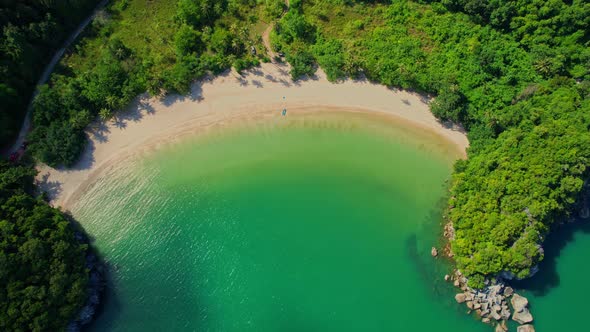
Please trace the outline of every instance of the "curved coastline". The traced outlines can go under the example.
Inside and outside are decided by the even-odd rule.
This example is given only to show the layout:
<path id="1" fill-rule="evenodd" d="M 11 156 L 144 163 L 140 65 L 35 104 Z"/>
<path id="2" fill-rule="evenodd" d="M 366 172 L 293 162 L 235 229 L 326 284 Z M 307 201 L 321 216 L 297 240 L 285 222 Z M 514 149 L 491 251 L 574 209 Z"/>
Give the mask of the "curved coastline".
<path id="1" fill-rule="evenodd" d="M 464 156 L 469 143 L 461 127 L 440 123 L 429 110 L 429 99 L 418 94 L 389 88 L 366 80 L 348 80 L 337 83 L 329 82 L 320 69 L 315 77 L 294 82 L 289 78 L 287 65 L 269 63 L 245 72 L 241 75 L 233 71 L 219 76 L 193 83 L 189 96 L 170 95 L 159 99 L 142 95 L 124 112 L 108 123 L 98 122 L 87 131 L 90 141 L 80 160 L 70 169 L 56 169 L 43 165 L 38 166 L 39 173 L 37 180 L 40 187 L 47 192 L 52 205 L 68 210 L 75 201 L 76 197 L 104 170 L 122 158 L 178 141 L 184 137 L 196 135 L 205 129 L 238 121 L 276 116 L 279 111 L 287 108 L 288 114 L 323 111 L 335 111 L 356 112 L 385 116 L 405 128 L 413 128 L 418 132 L 436 136 L 457 149 L 458 155 Z"/>

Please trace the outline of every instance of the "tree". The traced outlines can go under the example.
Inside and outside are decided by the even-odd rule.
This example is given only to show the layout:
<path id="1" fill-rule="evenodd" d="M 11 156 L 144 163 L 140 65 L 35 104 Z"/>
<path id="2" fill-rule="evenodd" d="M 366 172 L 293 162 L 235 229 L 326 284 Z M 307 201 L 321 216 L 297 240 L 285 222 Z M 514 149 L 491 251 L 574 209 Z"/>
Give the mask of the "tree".
<path id="1" fill-rule="evenodd" d="M 175 42 L 176 53 L 181 57 L 194 53 L 199 54 L 204 50 L 205 46 L 201 38 L 201 33 L 197 31 L 189 25 L 183 24 L 176 33 L 174 42 Z"/>

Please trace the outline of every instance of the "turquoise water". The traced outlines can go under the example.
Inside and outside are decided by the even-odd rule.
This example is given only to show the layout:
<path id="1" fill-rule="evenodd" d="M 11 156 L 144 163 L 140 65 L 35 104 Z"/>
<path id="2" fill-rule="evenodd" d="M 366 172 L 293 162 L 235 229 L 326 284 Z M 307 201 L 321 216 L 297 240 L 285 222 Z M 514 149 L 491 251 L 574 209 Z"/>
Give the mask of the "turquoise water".
<path id="1" fill-rule="evenodd" d="M 586 221 L 578 221 L 577 223 L 566 225 L 549 236 L 545 246 L 545 259 L 539 266 L 541 272 L 517 285 L 527 289 L 524 293 L 530 300 L 535 321 L 535 327 L 541 328 L 541 331 L 561 331 L 566 325 L 568 330 L 581 331 L 588 330 L 587 316 L 587 305 L 590 292 L 587 287 L 590 266 L 587 255 L 590 250 L 590 224 Z"/>
<path id="2" fill-rule="evenodd" d="M 430 247 L 439 242 L 441 210 L 453 161 L 459 155 L 439 138 L 379 117 L 348 113 L 332 113 L 320 115 L 304 114 L 273 118 L 260 122 L 247 122 L 211 129 L 195 138 L 117 163 L 107 170 L 82 196 L 72 211 L 90 234 L 111 268 L 111 284 L 102 314 L 92 328 L 96 331 L 488 331 L 488 327 L 465 315 L 465 308 L 455 304 L 452 295 L 455 290 L 442 280 L 449 267 L 442 261 L 430 258 Z"/>

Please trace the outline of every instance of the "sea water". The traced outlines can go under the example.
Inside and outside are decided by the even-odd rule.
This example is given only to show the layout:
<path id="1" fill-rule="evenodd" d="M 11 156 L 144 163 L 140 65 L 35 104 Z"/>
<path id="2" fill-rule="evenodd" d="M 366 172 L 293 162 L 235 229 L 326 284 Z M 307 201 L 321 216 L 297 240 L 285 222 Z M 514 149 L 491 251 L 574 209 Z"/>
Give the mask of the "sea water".
<path id="1" fill-rule="evenodd" d="M 441 222 L 453 163 L 461 154 L 443 139 L 421 128 L 383 116 L 346 112 L 290 113 L 282 117 L 278 110 L 276 116 L 216 126 L 177 143 L 164 145 L 115 162 L 85 191 L 72 209 L 75 216 L 87 230 L 109 267 L 109 285 L 102 312 L 92 327 L 93 331 L 388 331 L 492 331 L 490 327 L 465 314 L 467 308 L 454 302 L 454 288 L 442 278 L 451 268 L 443 259 L 430 257 L 430 248 L 440 244 Z"/>

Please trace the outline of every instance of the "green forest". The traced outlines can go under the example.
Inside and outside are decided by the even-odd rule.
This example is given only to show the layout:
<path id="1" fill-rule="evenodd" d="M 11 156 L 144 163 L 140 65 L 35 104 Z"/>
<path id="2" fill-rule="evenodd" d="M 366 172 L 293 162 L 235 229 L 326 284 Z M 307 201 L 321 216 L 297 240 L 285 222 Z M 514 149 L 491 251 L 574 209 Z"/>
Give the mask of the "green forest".
<path id="1" fill-rule="evenodd" d="M 438 118 L 462 124 L 467 131 L 470 142 L 467 160 L 458 161 L 455 166 L 448 216 L 455 229 L 455 237 L 451 244 L 458 268 L 469 277 L 471 286 L 481 287 L 484 279 L 506 271 L 520 278 L 528 276 L 531 268 L 543 259 L 542 243 L 555 224 L 576 215 L 575 203 L 587 178 L 590 153 L 590 4 L 584 1 L 544 1 L 530 0 L 508 1 L 393 1 L 389 5 L 385 1 L 363 2 L 335 0 L 327 1 L 292 1 L 289 13 L 281 19 L 273 37 L 275 47 L 284 51 L 293 67 L 293 76 L 315 73 L 317 63 L 332 81 L 362 75 L 386 85 L 436 95 L 430 109 Z"/>
<path id="2" fill-rule="evenodd" d="M 0 4 L 0 149 L 8 144 L 17 134 L 36 84 L 45 66 L 70 33 L 98 2 L 98 0 L 73 0 L 55 1 L 33 0 L 3 0 Z"/>
<path id="3" fill-rule="evenodd" d="M 294 80 L 315 73 L 320 66 L 332 82 L 361 76 L 391 87 L 407 89 L 434 97 L 430 109 L 441 121 L 459 123 L 467 130 L 470 143 L 467 159 L 456 162 L 446 216 L 453 224 L 455 232 L 451 245 L 457 267 L 469 278 L 471 286 L 482 287 L 484 279 L 506 271 L 522 279 L 543 259 L 542 244 L 548 234 L 563 221 L 577 216 L 578 199 L 589 175 L 590 142 L 590 2 L 579 0 L 487 0 L 393 1 L 317 0 L 292 0 L 288 9 L 283 0 L 180 0 L 174 1 L 114 0 L 98 15 L 80 40 L 66 55 L 35 101 L 29 151 L 35 159 L 53 166 L 75 164 L 87 140 L 85 132 L 96 118 L 111 119 L 143 91 L 159 97 L 169 93 L 187 93 L 193 80 L 233 68 L 239 72 L 269 60 L 260 37 L 267 25 L 277 21 L 270 37 L 274 50 L 284 53 Z M 61 327 L 83 298 L 84 273 L 79 259 L 84 248 L 74 244 L 65 218 L 31 194 L 32 169 L 2 164 L 0 214 L 3 273 L 0 278 L 12 285 L 0 294 L 2 314 L 10 315 L 2 329 L 37 329 L 29 326 Z M 0 23 L 3 30 L 0 93 L 2 143 L 15 136 L 34 83 L 48 57 L 73 23 L 90 10 L 86 1 L 3 1 Z M 80 289 L 69 293 L 62 287 L 66 281 L 70 284 L 79 283 Z M 77 4 L 72 11 L 63 12 L 64 3 Z M 20 311 L 7 305 L 31 307 L 30 311 Z M 14 302 L 14 294 L 22 294 L 23 303 Z M 31 257 L 42 257 L 38 264 L 31 264 Z M 38 271 L 53 271 L 41 276 Z"/>
<path id="4" fill-rule="evenodd" d="M 34 196 L 33 178 L 37 173 L 32 167 L 11 165 L 0 160 L 0 331 L 62 331 L 70 321 L 78 312 L 86 300 L 88 273 L 85 264 L 87 245 L 79 243 L 76 239 L 70 222 L 59 210 L 52 208 L 39 197 Z"/>

